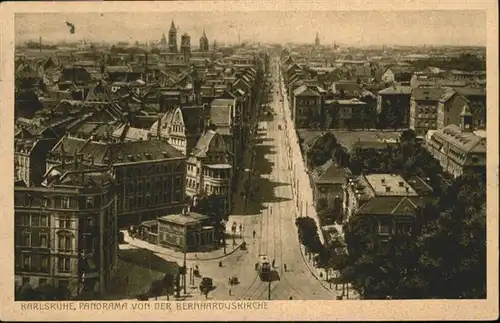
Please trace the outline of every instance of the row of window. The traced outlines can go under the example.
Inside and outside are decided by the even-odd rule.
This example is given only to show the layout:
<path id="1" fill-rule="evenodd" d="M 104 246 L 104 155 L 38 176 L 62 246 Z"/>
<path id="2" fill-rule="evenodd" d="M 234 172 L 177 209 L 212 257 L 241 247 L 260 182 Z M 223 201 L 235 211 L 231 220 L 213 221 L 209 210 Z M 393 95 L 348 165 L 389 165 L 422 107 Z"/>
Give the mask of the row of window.
<path id="1" fill-rule="evenodd" d="M 144 191 L 149 192 L 154 188 L 156 190 L 161 190 L 159 189 L 167 190 L 171 187 L 172 183 L 172 179 L 169 177 L 161 178 L 163 177 L 157 177 L 148 181 L 144 181 L 140 180 L 136 181 L 128 182 L 126 186 L 126 194 L 135 193 L 140 193 Z M 175 189 L 182 188 L 182 176 L 176 176 L 173 180 L 173 184 Z"/>
<path id="2" fill-rule="evenodd" d="M 174 203 L 183 201 L 183 190 L 177 188 L 173 193 L 169 192 L 164 192 L 163 194 L 157 193 L 155 195 L 147 194 L 144 196 L 140 195 L 136 196 L 137 195 L 127 197 L 125 201 L 126 204 L 125 207 L 126 210 L 131 209 L 138 207 L 144 207 L 148 206 L 161 204 L 174 202 Z M 119 203 L 119 208 L 121 211 L 121 203 Z"/>
<path id="3" fill-rule="evenodd" d="M 21 254 L 21 267 L 23 271 L 32 271 L 49 272 L 49 255 L 39 255 L 39 261 L 33 261 L 33 256 L 28 254 Z M 71 272 L 71 257 L 62 256 L 57 258 L 57 271 L 60 273 L 67 273 Z"/>
<path id="4" fill-rule="evenodd" d="M 144 165 L 135 167 L 131 166 L 124 168 L 117 168 L 115 171 L 116 178 L 119 179 L 131 178 L 135 179 L 139 177 L 144 176 L 164 174 L 170 174 L 176 172 L 181 174 L 184 170 L 184 164 L 180 162 L 177 166 L 171 163 L 161 163 L 156 164 L 152 163 L 145 166 Z"/>

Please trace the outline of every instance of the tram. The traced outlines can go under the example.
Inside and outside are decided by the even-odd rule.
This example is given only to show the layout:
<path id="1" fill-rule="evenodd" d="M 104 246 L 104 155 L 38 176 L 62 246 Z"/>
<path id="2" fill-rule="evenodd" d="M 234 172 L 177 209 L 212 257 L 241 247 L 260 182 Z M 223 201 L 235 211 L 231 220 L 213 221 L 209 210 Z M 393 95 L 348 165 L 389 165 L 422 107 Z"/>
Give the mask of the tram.
<path id="1" fill-rule="evenodd" d="M 257 270 L 261 279 L 264 280 L 268 280 L 270 277 L 270 273 L 271 269 L 270 262 L 267 256 L 268 255 L 261 255 L 263 254 L 259 255 L 259 261 L 257 265 Z"/>

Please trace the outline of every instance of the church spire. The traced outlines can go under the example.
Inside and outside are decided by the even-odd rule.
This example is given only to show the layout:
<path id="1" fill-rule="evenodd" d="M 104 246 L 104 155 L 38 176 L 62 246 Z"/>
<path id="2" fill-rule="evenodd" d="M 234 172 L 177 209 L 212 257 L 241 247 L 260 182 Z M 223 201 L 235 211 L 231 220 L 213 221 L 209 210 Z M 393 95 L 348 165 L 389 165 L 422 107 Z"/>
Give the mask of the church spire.
<path id="1" fill-rule="evenodd" d="M 176 28 L 173 20 L 172 20 L 170 28 L 170 32 L 176 32 Z"/>

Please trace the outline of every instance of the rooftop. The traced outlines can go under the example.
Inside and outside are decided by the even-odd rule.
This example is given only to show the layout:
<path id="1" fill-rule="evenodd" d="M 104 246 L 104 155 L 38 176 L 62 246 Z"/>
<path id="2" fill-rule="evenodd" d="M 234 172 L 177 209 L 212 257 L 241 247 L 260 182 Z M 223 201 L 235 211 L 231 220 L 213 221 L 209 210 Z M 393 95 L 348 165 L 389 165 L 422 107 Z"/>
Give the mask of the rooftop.
<path id="1" fill-rule="evenodd" d="M 371 174 L 365 176 L 369 184 L 372 188 L 376 196 L 418 196 L 417 192 L 404 180 L 401 176 L 393 174 Z"/>
<path id="2" fill-rule="evenodd" d="M 158 218 L 158 221 L 163 222 L 169 222 L 184 225 L 191 223 L 196 223 L 209 219 L 209 217 L 195 212 L 187 212 L 184 214 L 175 214 L 164 216 Z"/>

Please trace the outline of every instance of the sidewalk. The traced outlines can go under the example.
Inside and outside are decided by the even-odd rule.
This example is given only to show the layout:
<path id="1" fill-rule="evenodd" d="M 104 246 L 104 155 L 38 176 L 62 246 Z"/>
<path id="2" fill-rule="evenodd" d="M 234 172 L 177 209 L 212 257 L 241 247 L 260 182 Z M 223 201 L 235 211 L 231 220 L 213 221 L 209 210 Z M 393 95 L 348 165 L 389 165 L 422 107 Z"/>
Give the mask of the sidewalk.
<path id="1" fill-rule="evenodd" d="M 241 247 L 243 240 L 238 237 L 234 237 L 235 245 L 232 244 L 233 239 L 229 236 L 226 241 L 226 255 L 222 247 L 218 249 L 212 251 L 202 252 L 190 252 L 186 253 L 186 260 L 203 261 L 207 261 L 212 260 L 221 259 L 233 253 Z M 184 259 L 184 253 L 179 251 L 152 244 L 137 238 L 131 238 L 126 230 L 124 230 L 125 242 L 130 246 L 150 250 L 156 253 L 164 255 L 170 257 L 174 259 Z M 122 245 L 121 247 L 127 248 L 126 245 Z"/>
<path id="2" fill-rule="evenodd" d="M 316 279 L 322 284 L 324 288 L 332 292 L 337 296 L 341 296 L 343 291 L 342 292 L 342 287 L 336 286 L 332 284 L 331 283 L 332 287 L 330 287 L 330 283 L 326 280 L 326 270 L 322 268 L 315 267 L 313 257 L 310 261 L 308 256 L 305 255 L 305 247 L 301 245 L 301 254 L 304 260 L 310 271 Z M 359 294 L 351 287 L 349 287 L 349 291 L 346 299 L 353 300 L 359 299 Z M 331 275 L 328 277 L 331 278 Z M 347 285 L 351 286 L 350 284 Z"/>

